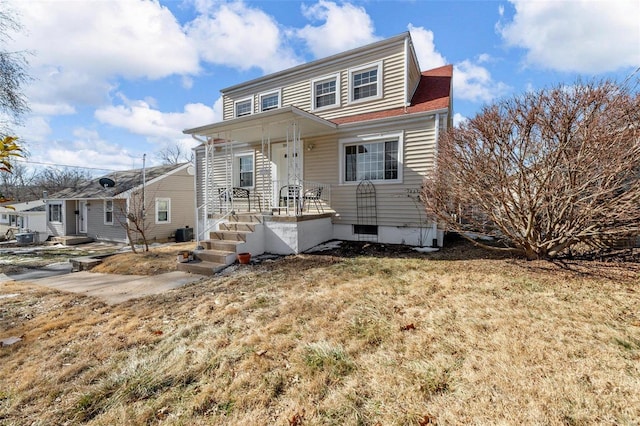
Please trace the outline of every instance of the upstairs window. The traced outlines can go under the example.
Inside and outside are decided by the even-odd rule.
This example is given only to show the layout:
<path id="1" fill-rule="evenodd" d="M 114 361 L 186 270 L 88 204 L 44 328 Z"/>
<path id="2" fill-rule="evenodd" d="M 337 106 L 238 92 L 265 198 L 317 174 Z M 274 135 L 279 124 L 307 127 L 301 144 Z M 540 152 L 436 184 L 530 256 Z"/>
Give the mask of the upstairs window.
<path id="1" fill-rule="evenodd" d="M 367 66 L 362 68 L 358 68 L 350 71 L 350 101 L 355 102 L 359 101 L 380 98 L 382 95 L 381 78 L 382 62 L 376 64 Z"/>
<path id="2" fill-rule="evenodd" d="M 313 99 L 313 110 L 317 110 L 337 106 L 339 105 L 339 96 L 340 88 L 338 75 L 332 76 L 312 81 Z"/>
<path id="3" fill-rule="evenodd" d="M 234 102 L 235 117 L 239 117 L 248 115 L 252 114 L 253 106 L 253 102 L 251 98 L 250 98 Z"/>
<path id="4" fill-rule="evenodd" d="M 270 110 L 280 108 L 280 92 L 278 91 L 267 93 L 260 95 L 260 107 L 262 112 Z"/>

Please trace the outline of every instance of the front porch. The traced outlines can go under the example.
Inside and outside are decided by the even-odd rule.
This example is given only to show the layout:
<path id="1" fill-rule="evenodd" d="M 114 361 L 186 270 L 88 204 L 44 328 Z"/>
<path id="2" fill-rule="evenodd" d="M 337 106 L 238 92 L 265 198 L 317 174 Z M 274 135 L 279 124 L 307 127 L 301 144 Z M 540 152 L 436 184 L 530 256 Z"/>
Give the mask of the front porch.
<path id="1" fill-rule="evenodd" d="M 255 256 L 266 253 L 287 255 L 300 253 L 333 238 L 332 213 L 304 212 L 297 214 L 287 214 L 281 210 L 281 213 L 271 212 L 265 214 L 258 212 L 249 212 L 237 214 L 218 214 L 210 219 L 216 223 L 215 228 L 207 232 L 206 237 L 198 240 L 193 255 L 193 261 L 178 264 L 178 269 L 184 271 L 207 275 L 211 275 L 235 262 L 239 253 L 250 253 Z"/>

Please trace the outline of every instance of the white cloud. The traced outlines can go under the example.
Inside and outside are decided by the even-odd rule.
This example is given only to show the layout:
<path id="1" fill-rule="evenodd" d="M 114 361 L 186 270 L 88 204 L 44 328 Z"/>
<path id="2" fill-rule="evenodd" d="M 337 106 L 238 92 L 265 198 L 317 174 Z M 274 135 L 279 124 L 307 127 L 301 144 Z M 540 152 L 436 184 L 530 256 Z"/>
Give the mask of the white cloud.
<path id="1" fill-rule="evenodd" d="M 563 1 L 544 1 L 510 0 L 514 4 L 516 12 L 512 22 L 498 24 L 498 30 L 508 45 L 521 47 L 527 50 L 526 59 L 527 64 L 554 70 L 585 73 L 600 73 L 640 65 L 640 50 L 637 45 L 640 38 L 640 26 L 638 22 L 640 15 L 640 3 L 636 0 L 601 1 L 585 0 Z"/>
<path id="2" fill-rule="evenodd" d="M 370 43 L 379 39 L 374 33 L 374 24 L 364 8 L 347 3 L 339 5 L 331 1 L 322 0 L 311 6 L 302 6 L 302 14 L 310 20 L 324 22 L 320 26 L 307 25 L 303 28 L 295 31 L 296 35 L 304 40 L 313 54 L 317 58 L 324 57 Z"/>
<path id="3" fill-rule="evenodd" d="M 36 66 L 54 65 L 81 71 L 93 76 L 107 77 L 117 75 L 136 78 L 143 77 L 154 79 L 174 74 L 193 73 L 198 71 L 197 55 L 172 13 L 155 1 L 112 0 L 108 1 L 50 1 L 15 2 L 14 6 L 28 34 L 19 34 L 15 41 L 24 47 L 36 51 L 30 63 Z"/>
<path id="4" fill-rule="evenodd" d="M 296 65 L 299 61 L 291 49 L 287 48 L 284 42 L 285 35 L 274 18 L 259 9 L 249 7 L 241 2 L 237 2 L 222 4 L 215 2 L 197 2 L 196 7 L 202 14 L 186 26 L 186 30 L 189 37 L 195 44 L 203 60 L 212 64 L 228 66 L 245 70 L 255 67 L 267 72 L 272 72 Z"/>
<path id="5" fill-rule="evenodd" d="M 217 118 L 214 108 L 198 103 L 185 105 L 183 112 L 173 112 L 165 113 L 155 108 L 148 102 L 144 100 L 135 100 L 131 101 L 121 96 L 124 104 L 109 106 L 96 110 L 95 117 L 102 123 L 123 129 L 135 134 L 145 136 L 148 141 L 164 144 L 184 137 L 182 130 L 214 122 Z"/>
<path id="6" fill-rule="evenodd" d="M 505 94 L 510 89 L 507 85 L 501 82 L 494 82 L 488 69 L 469 60 L 465 60 L 455 65 L 453 75 L 454 97 L 475 102 L 488 102 Z"/>
<path id="7" fill-rule="evenodd" d="M 455 98 L 478 102 L 487 102 L 504 94 L 508 88 L 505 84 L 493 80 L 488 69 L 480 64 L 492 61 L 489 54 L 480 54 L 475 61 L 466 60 L 454 65 L 453 82 Z M 408 26 L 420 66 L 424 70 L 440 67 L 448 63 L 446 59 L 436 50 L 433 32 L 422 27 L 416 27 L 410 24 Z"/>
<path id="8" fill-rule="evenodd" d="M 434 42 L 434 36 L 433 32 L 422 27 L 416 27 L 410 24 L 408 26 L 419 63 L 422 70 L 426 70 L 439 67 L 444 65 L 447 63 L 445 58 L 436 50 Z"/>
<path id="9" fill-rule="evenodd" d="M 109 91 L 113 89 L 113 79 L 118 77 L 156 79 L 175 74 L 197 73 L 199 69 L 197 53 L 170 11 L 155 1 L 135 1 L 123 0 L 101 1 L 15 1 L 9 5 L 16 11 L 24 28 L 22 32 L 15 34 L 11 48 L 28 50 L 34 53 L 29 57 L 30 73 L 34 78 L 34 83 L 25 90 L 33 104 L 81 104 L 96 105 L 106 100 Z M 58 108 L 50 108 L 55 114 Z"/>
<path id="10" fill-rule="evenodd" d="M 468 118 L 459 113 L 455 113 L 453 117 L 453 125 L 456 127 L 465 122 L 468 121 Z"/>

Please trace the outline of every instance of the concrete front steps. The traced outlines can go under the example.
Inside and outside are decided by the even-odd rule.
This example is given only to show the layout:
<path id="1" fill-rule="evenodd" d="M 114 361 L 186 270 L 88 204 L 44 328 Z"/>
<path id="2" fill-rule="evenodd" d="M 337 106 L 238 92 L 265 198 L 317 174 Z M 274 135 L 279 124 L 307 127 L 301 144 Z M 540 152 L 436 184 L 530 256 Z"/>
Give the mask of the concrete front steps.
<path id="1" fill-rule="evenodd" d="M 262 222 L 262 217 L 258 215 L 250 214 L 237 215 L 229 216 L 225 222 L 221 222 L 218 226 L 219 229 L 209 233 L 209 239 L 200 241 L 201 249 L 194 250 L 193 254 L 194 260 L 186 263 L 178 263 L 177 270 L 205 275 L 213 275 L 228 266 L 236 262 L 238 253 L 244 252 L 247 245 L 247 241 L 255 231 L 257 226 L 261 226 Z"/>

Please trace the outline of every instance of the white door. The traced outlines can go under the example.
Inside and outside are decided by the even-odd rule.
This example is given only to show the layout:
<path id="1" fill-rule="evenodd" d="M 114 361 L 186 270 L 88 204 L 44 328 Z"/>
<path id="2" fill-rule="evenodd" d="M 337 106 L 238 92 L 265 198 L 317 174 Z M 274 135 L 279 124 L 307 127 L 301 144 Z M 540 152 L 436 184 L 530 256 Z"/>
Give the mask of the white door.
<path id="1" fill-rule="evenodd" d="M 79 204 L 79 218 L 78 216 L 79 223 L 78 230 L 79 228 L 79 233 L 87 233 L 87 205 L 86 201 L 80 201 Z"/>
<path id="2" fill-rule="evenodd" d="M 293 143 L 289 143 L 289 150 L 286 143 L 276 144 L 272 145 L 273 176 L 275 180 L 273 192 L 274 198 L 273 202 L 275 206 L 279 206 L 280 191 L 283 186 L 288 185 L 302 185 L 303 173 L 303 153 L 301 147 L 305 145 L 300 141 L 298 152 L 294 152 Z M 291 158 L 289 156 L 296 156 Z"/>

